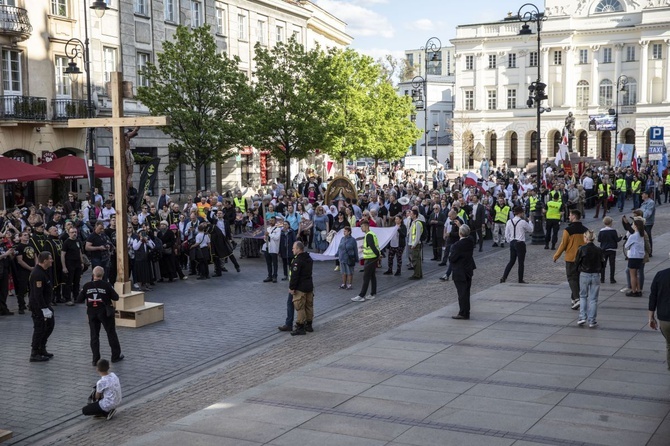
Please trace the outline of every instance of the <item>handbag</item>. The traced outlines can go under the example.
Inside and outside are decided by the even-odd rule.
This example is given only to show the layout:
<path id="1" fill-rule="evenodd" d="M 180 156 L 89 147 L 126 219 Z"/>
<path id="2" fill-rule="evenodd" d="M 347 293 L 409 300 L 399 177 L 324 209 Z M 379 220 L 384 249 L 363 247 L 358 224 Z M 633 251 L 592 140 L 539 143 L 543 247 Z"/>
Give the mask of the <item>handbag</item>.
<path id="1" fill-rule="evenodd" d="M 312 229 L 313 225 L 313 221 L 311 220 L 302 219 L 299 224 L 299 231 L 300 233 L 304 232 L 309 231 Z"/>
<path id="2" fill-rule="evenodd" d="M 321 240 L 326 240 L 328 233 L 326 230 L 321 230 L 320 232 Z"/>
<path id="3" fill-rule="evenodd" d="M 328 232 L 326 236 L 326 241 L 330 244 L 337 233 L 335 230 L 332 230 Z"/>

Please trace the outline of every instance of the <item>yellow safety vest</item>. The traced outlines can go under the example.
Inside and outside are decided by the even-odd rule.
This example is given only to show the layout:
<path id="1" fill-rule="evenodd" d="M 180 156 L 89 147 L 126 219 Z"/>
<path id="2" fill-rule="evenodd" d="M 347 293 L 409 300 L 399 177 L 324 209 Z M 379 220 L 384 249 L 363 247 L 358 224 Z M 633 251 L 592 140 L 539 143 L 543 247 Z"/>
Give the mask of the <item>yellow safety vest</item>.
<path id="1" fill-rule="evenodd" d="M 641 187 L 641 181 L 639 180 L 635 181 L 632 181 L 631 185 L 632 191 L 634 194 L 640 193 Z"/>
<path id="2" fill-rule="evenodd" d="M 530 212 L 535 211 L 538 200 L 538 198 L 536 197 L 531 196 L 530 198 L 529 196 L 529 210 L 532 211 Z"/>
<path id="3" fill-rule="evenodd" d="M 622 178 L 616 180 L 616 189 L 617 189 L 621 192 L 625 192 L 627 191 L 626 180 Z"/>
<path id="4" fill-rule="evenodd" d="M 667 176 L 666 174 L 665 183 L 666 185 L 670 185 L 670 174 L 668 174 Z"/>
<path id="5" fill-rule="evenodd" d="M 366 259 L 373 259 L 377 257 L 372 249 L 372 248 L 367 245 L 367 236 L 368 234 L 372 234 L 374 240 L 374 244 L 378 252 L 379 250 L 379 245 L 377 236 L 374 232 L 370 231 L 369 232 L 365 234 L 363 246 L 363 258 Z"/>
<path id="6" fill-rule="evenodd" d="M 601 198 L 606 195 L 608 198 L 611 194 L 611 187 L 608 183 L 606 186 L 606 189 L 605 189 L 603 184 L 601 183 L 598 188 L 598 194 Z"/>
<path id="7" fill-rule="evenodd" d="M 460 217 L 463 222 L 467 222 L 467 215 L 464 209 L 460 209 L 457 215 Z"/>
<path id="8" fill-rule="evenodd" d="M 246 199 L 245 201 L 244 197 L 240 198 L 234 197 L 234 202 L 236 207 L 239 207 L 242 212 L 246 212 Z"/>
<path id="9" fill-rule="evenodd" d="M 560 201 L 556 201 L 552 200 L 547 203 L 547 212 L 546 216 L 547 220 L 560 220 L 561 216 L 561 212 L 560 211 L 562 204 Z"/>
<path id="10" fill-rule="evenodd" d="M 506 205 L 505 206 L 501 208 L 497 203 L 494 207 L 495 211 L 495 216 L 494 221 L 498 223 L 505 223 L 507 222 L 510 210 L 510 207 Z"/>

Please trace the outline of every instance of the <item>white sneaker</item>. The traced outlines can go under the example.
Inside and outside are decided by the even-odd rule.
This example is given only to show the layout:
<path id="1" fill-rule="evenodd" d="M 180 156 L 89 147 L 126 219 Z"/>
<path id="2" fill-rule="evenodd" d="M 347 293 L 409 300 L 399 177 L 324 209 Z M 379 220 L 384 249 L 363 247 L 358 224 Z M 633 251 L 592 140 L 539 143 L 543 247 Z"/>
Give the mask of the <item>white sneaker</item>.
<path id="1" fill-rule="evenodd" d="M 112 409 L 112 410 L 108 412 L 108 414 L 106 418 L 108 421 L 112 419 L 116 412 L 116 409 Z"/>
<path id="2" fill-rule="evenodd" d="M 370 295 L 372 294 L 368 295 L 364 298 L 367 300 L 371 300 L 375 299 L 376 295 Z"/>
<path id="3" fill-rule="evenodd" d="M 573 300 L 572 303 L 571 307 L 574 311 L 575 310 L 579 309 L 580 305 L 580 300 Z"/>
<path id="4" fill-rule="evenodd" d="M 586 319 L 581 319 L 580 320 L 579 319 L 577 323 L 579 326 L 583 326 L 586 322 Z"/>
<path id="5" fill-rule="evenodd" d="M 335 272 L 340 271 L 340 267 L 338 266 L 337 265 L 334 269 Z"/>
<path id="6" fill-rule="evenodd" d="M 623 288 L 619 291 L 623 293 L 624 293 L 632 291 L 631 290 L 631 289 L 627 287 Z"/>
<path id="7" fill-rule="evenodd" d="M 358 295 L 350 299 L 353 301 L 356 302 L 364 302 L 366 300 L 365 297 L 363 297 Z"/>

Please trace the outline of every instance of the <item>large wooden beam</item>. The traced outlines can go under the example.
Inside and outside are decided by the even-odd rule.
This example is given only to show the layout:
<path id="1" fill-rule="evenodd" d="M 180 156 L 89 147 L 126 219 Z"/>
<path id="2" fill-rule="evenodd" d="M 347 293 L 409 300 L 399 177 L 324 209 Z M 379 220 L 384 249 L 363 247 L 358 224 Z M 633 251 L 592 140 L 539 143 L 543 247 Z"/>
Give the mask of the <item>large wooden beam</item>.
<path id="1" fill-rule="evenodd" d="M 145 117 L 121 117 L 99 118 L 75 119 L 68 120 L 68 128 L 109 127 L 126 127 L 149 126 L 166 126 L 169 122 L 168 117 L 162 116 L 149 116 Z"/>

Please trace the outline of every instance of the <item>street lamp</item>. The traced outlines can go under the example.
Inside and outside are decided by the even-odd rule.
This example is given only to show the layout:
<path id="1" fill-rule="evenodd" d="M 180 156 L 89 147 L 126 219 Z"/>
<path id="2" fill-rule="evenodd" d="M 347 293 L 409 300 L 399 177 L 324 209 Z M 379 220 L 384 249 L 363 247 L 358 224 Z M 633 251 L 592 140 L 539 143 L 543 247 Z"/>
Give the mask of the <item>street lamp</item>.
<path id="1" fill-rule="evenodd" d="M 427 90 L 428 70 L 428 63 L 441 61 L 440 51 L 442 47 L 440 39 L 436 37 L 429 38 L 424 47 L 420 48 L 424 53 L 424 76 L 415 76 L 411 81 L 413 89 L 412 92 L 412 97 L 415 102 L 418 111 L 421 102 L 424 113 L 424 151 L 426 180 L 428 172 L 428 155 L 427 136 L 429 131 L 427 126 L 428 120 Z M 422 86 L 422 90 L 418 89 Z"/>
<path id="2" fill-rule="evenodd" d="M 435 132 L 435 158 L 437 158 L 438 142 L 438 133 L 440 128 L 439 123 L 435 122 L 433 127 Z"/>
<path id="3" fill-rule="evenodd" d="M 620 105 L 619 96 L 619 92 L 626 91 L 628 82 L 628 77 L 623 74 L 618 77 L 617 81 L 616 102 L 616 110 L 610 110 L 610 116 L 614 111 L 615 119 L 615 153 L 618 145 L 618 122 Z"/>
<path id="4" fill-rule="evenodd" d="M 529 98 L 527 104 L 529 108 L 536 107 L 536 153 L 537 175 L 537 197 L 540 198 L 540 188 L 542 176 L 541 165 L 541 114 L 546 111 L 551 112 L 550 108 L 541 106 L 542 102 L 548 98 L 545 92 L 546 84 L 541 82 L 541 66 L 540 62 L 541 50 L 541 23 L 547 19 L 543 12 L 541 12 L 537 6 L 531 3 L 526 3 L 519 8 L 518 17 L 523 24 L 518 35 L 529 36 L 533 34 L 531 29 L 529 23 L 535 23 L 537 30 L 537 80 L 531 83 L 528 88 L 529 92 Z M 544 244 L 544 231 L 542 226 L 543 216 L 541 206 L 537 203 L 534 216 L 534 230 L 532 236 L 532 244 Z"/>
<path id="5" fill-rule="evenodd" d="M 90 57 L 88 27 L 88 12 L 85 6 L 84 11 L 84 30 L 85 38 L 83 42 L 77 38 L 73 38 L 67 41 L 65 47 L 65 53 L 69 59 L 68 66 L 63 72 L 69 76 L 72 81 L 76 80 L 81 71 L 74 60 L 80 56 L 83 58 L 84 70 L 86 72 L 87 94 L 87 118 L 93 118 L 93 112 L 90 69 Z M 94 156 L 92 136 L 92 128 L 88 127 L 86 131 L 86 145 L 88 156 L 88 170 L 90 195 L 89 212 L 89 221 L 95 222 L 95 208 L 94 203 L 95 199 L 94 188 L 95 183 L 94 172 Z M 101 0 L 96 0 L 90 7 L 95 13 L 98 18 L 102 18 L 108 8 L 106 2 Z M 86 6 L 86 0 L 83 5 Z"/>

